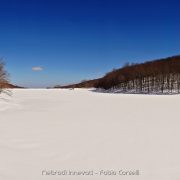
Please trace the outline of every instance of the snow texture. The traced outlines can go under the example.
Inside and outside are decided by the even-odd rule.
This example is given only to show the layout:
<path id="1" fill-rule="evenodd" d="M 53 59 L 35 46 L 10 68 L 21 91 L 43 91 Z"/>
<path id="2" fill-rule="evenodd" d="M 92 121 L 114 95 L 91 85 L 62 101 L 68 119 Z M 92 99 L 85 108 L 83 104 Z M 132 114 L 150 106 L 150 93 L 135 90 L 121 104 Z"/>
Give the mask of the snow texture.
<path id="1" fill-rule="evenodd" d="M 180 118 L 179 114 L 180 100 L 180 95 L 153 95 L 117 94 L 99 93 L 87 90 L 82 90 L 78 89 L 72 90 L 18 89 L 14 89 L 11 98 L 5 95 L 1 95 L 0 104 L 0 180 L 87 180 L 117 180 L 121 179 L 134 180 L 175 180 L 180 179 L 180 144 L 179 140 L 180 136 Z M 119 170 L 128 171 L 139 170 L 140 175 L 105 175 L 102 171 L 108 172 L 113 171 L 118 172 Z M 64 170 L 78 172 L 89 171 L 93 172 L 93 175 L 59 175 Z M 46 175 L 51 169 L 52 175 Z"/>

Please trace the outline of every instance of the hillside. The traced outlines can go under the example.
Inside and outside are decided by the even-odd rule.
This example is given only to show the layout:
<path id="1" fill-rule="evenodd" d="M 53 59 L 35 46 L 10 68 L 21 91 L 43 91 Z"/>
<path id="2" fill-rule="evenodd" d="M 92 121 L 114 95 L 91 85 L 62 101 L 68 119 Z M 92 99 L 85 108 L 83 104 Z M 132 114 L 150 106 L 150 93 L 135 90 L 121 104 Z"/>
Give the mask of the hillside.
<path id="1" fill-rule="evenodd" d="M 172 57 L 150 61 L 139 64 L 135 64 L 127 65 L 121 68 L 112 71 L 108 73 L 102 78 L 97 79 L 89 81 L 87 81 L 77 84 L 61 87 L 62 88 L 75 88 L 73 87 L 82 88 L 87 88 L 92 87 L 99 88 L 103 89 L 107 91 L 113 91 L 127 93 L 180 93 L 180 56 L 174 56 Z"/>
<path id="2" fill-rule="evenodd" d="M 112 89 L 119 90 L 119 92 L 147 93 L 179 93 L 180 91 L 180 56 L 173 56 L 175 57 L 170 57 L 168 58 L 151 61 L 139 64 L 135 64 L 126 66 L 122 68 L 118 69 L 106 74 L 98 83 L 97 88 L 102 88 L 108 90 L 114 90 Z"/>
<path id="3" fill-rule="evenodd" d="M 9 89 L 14 88 L 22 88 L 22 87 L 8 83 L 0 83 L 0 88 L 11 88 Z"/>
<path id="4" fill-rule="evenodd" d="M 74 84 L 63 86 L 55 86 L 55 88 L 89 88 L 96 87 L 98 84 L 100 79 L 96 79 L 92 80 L 84 81 L 80 83 Z"/>

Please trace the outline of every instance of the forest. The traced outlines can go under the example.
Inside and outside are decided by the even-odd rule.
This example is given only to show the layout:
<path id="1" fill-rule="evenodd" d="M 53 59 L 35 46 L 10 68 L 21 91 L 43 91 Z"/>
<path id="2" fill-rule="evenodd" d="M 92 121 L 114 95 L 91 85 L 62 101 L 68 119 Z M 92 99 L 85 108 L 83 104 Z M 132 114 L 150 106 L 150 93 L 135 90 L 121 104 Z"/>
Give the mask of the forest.
<path id="1" fill-rule="evenodd" d="M 108 73 L 96 83 L 96 88 L 101 88 L 107 90 L 118 90 L 119 92 L 126 93 L 149 93 L 147 94 L 156 93 L 180 93 L 180 56 L 173 56 L 175 57 L 170 57 L 168 58 L 151 61 L 139 64 L 132 64 L 130 65 L 128 64 L 123 67 L 119 69 L 116 69 Z"/>

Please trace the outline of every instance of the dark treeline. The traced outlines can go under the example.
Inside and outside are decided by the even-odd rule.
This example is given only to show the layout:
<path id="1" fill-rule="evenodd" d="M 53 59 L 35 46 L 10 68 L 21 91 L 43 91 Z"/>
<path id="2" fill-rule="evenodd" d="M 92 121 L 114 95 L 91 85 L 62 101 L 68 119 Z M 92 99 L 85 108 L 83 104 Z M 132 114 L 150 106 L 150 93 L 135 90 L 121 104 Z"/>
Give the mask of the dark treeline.
<path id="1" fill-rule="evenodd" d="M 143 93 L 180 93 L 180 56 L 175 56 L 169 58 L 152 61 L 147 62 L 140 64 L 127 65 L 120 69 L 114 70 L 112 72 L 108 73 L 102 78 L 99 80 L 96 86 L 98 88 L 102 88 L 107 90 L 112 89 L 117 89 L 122 92 Z"/>
<path id="2" fill-rule="evenodd" d="M 89 88 L 96 87 L 98 85 L 99 79 L 95 79 L 93 80 L 85 80 L 81 82 L 76 84 L 72 84 L 63 86 L 58 85 L 53 88 Z"/>

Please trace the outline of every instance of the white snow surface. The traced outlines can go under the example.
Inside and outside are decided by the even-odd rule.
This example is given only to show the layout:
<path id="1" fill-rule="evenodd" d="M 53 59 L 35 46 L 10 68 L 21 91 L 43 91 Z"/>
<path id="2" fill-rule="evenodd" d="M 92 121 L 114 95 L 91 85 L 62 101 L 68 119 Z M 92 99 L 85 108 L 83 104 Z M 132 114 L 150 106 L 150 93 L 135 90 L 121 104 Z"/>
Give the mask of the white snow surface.
<path id="1" fill-rule="evenodd" d="M 52 89 L 16 89 L 12 91 L 12 96 L 1 95 L 0 102 L 0 180 L 87 180 L 118 180 L 122 179 L 133 180 L 180 180 L 180 95 L 138 95 L 118 94 L 98 93 L 83 89 L 68 90 Z M 107 171 L 112 170 L 116 172 L 120 170 L 126 171 L 135 170 L 139 170 L 140 175 L 109 175 L 99 174 L 100 170 Z M 94 175 L 59 175 L 63 170 L 78 172 L 87 171 L 93 171 Z M 57 171 L 59 174 L 51 175 L 46 174 L 49 170 Z"/>

